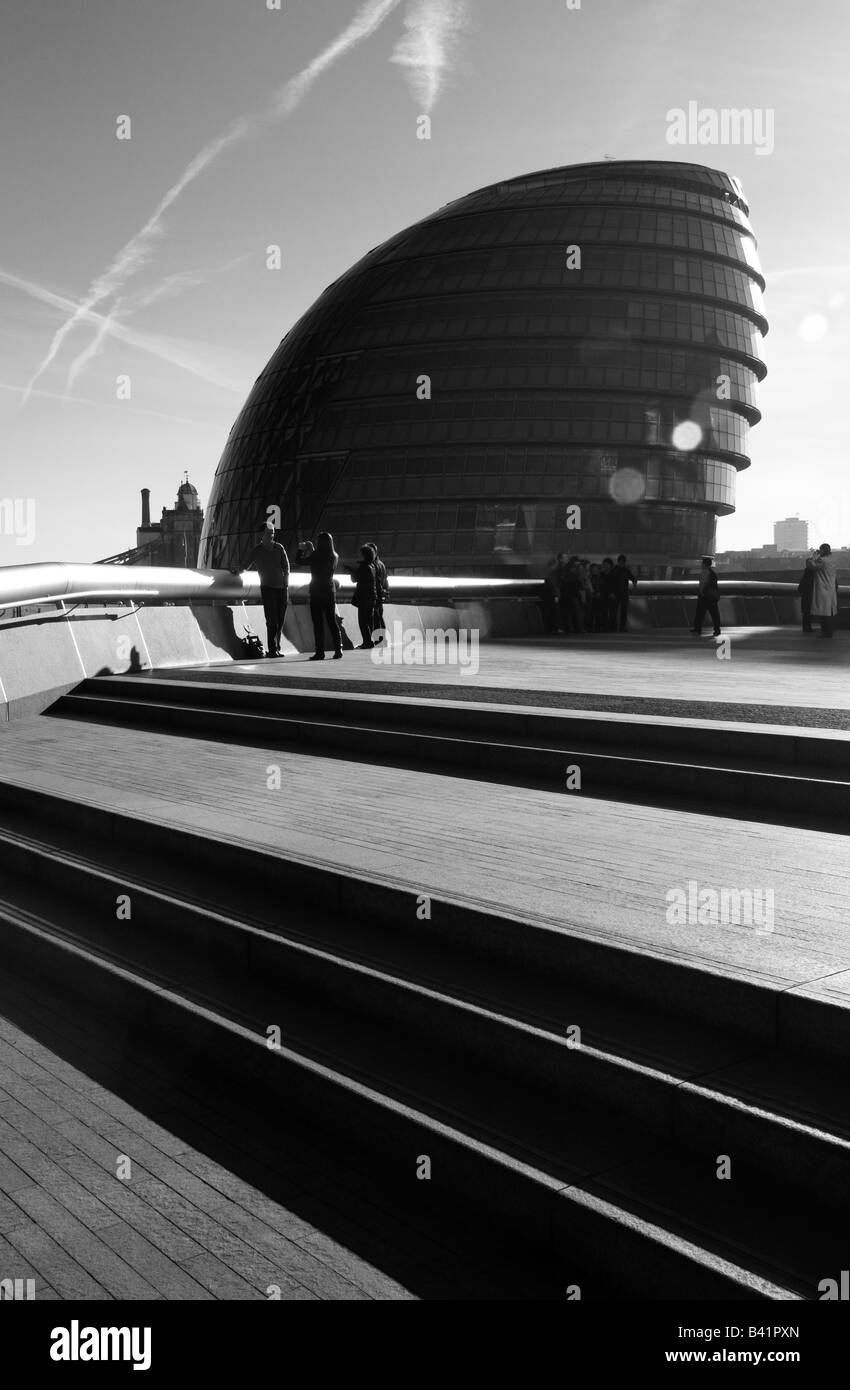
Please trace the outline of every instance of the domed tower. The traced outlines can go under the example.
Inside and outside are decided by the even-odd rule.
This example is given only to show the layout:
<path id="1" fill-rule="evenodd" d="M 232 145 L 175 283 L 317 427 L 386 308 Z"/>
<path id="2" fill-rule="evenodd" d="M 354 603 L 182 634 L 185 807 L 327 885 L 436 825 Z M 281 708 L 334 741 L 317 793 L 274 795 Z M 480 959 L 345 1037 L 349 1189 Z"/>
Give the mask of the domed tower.
<path id="1" fill-rule="evenodd" d="M 196 488 L 189 482 L 187 473 L 184 481 L 178 489 L 177 500 L 176 506 L 178 511 L 196 511 L 200 510 L 200 502 L 199 495 Z"/>
<path id="2" fill-rule="evenodd" d="M 714 546 L 715 519 L 734 510 L 736 472 L 749 467 L 747 429 L 759 420 L 755 389 L 762 378 L 763 281 L 743 191 L 737 179 L 702 166 L 673 162 L 607 161 L 546 171 L 498 183 L 457 201 L 375 249 L 325 291 L 285 338 L 258 379 L 230 434 L 213 485 L 202 539 L 201 564 L 240 565 L 272 506 L 280 507 L 285 545 L 328 529 L 346 558 L 365 540 L 375 540 L 390 570 L 438 574 L 537 574 L 559 549 L 595 558 L 624 551 L 647 577 L 689 567 Z"/>

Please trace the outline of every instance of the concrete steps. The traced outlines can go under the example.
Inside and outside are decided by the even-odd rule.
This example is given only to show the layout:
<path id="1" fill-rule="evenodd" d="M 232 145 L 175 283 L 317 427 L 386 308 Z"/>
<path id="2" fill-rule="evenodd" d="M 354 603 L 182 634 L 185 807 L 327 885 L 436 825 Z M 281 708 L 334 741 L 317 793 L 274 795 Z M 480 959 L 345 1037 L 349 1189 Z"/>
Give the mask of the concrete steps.
<path id="1" fill-rule="evenodd" d="M 612 714 L 526 709 L 462 702 L 276 688 L 177 679 L 108 677 L 86 681 L 54 705 L 51 714 L 275 748 L 291 746 L 335 757 L 404 766 L 427 765 L 431 770 L 573 791 L 578 767 L 582 794 L 620 797 L 649 803 L 723 811 L 844 832 L 850 823 L 850 735 L 782 727 L 770 728 Z"/>
<path id="2" fill-rule="evenodd" d="M 6 884 L 0 909 L 0 951 L 8 968 L 39 968 L 78 998 L 115 1012 L 116 1034 L 131 1051 L 154 1031 L 168 1045 L 297 1123 L 321 1123 L 336 1144 L 355 1134 L 371 1153 L 375 1175 L 410 1173 L 412 1202 L 417 1202 L 416 1162 L 424 1154 L 451 1202 L 501 1226 L 516 1249 L 543 1251 L 586 1296 L 811 1298 L 840 1255 L 850 1190 L 850 1116 L 841 1074 L 850 1056 L 847 1012 L 833 1005 L 663 960 L 451 902 L 432 900 L 430 921 L 419 921 L 411 893 L 263 852 L 0 782 L 0 871 Z M 734 1182 L 716 1180 L 717 1155 L 732 1158 Z M 115 902 L 127 895 L 132 918 L 118 921 Z M 267 1029 L 281 1027 L 281 1047 L 267 1047 Z M 570 1046 L 569 1027 L 581 1027 L 581 1047 Z M 215 901 L 210 901 L 210 863 L 216 863 Z"/>

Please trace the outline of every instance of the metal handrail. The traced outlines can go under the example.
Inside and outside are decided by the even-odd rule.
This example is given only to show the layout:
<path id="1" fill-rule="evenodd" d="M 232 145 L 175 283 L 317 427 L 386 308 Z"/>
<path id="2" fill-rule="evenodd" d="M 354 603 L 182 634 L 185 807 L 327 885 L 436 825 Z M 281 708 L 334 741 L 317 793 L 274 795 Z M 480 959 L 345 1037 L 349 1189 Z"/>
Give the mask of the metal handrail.
<path id="1" fill-rule="evenodd" d="M 245 572 L 235 575 L 226 570 L 194 570 L 145 566 L 145 587 L 141 586 L 139 568 L 98 564 L 44 563 L 0 568 L 0 610 L 43 603 L 85 602 L 116 603 L 134 601 L 149 605 L 205 603 L 237 604 L 260 601 L 259 575 Z M 542 594 L 542 579 L 405 576 L 389 575 L 392 600 L 400 603 L 470 601 L 499 598 L 536 598 Z M 797 582 L 720 579 L 720 593 L 726 597 L 747 596 L 783 597 L 797 595 Z M 691 597 L 697 590 L 697 578 L 685 580 L 642 580 L 636 593 L 653 597 Z M 290 593 L 301 598 L 310 584 L 310 574 L 298 570 L 290 575 Z M 340 599 L 345 601 L 353 586 L 344 570 L 339 575 Z M 842 596 L 850 595 L 850 587 L 842 587 Z"/>

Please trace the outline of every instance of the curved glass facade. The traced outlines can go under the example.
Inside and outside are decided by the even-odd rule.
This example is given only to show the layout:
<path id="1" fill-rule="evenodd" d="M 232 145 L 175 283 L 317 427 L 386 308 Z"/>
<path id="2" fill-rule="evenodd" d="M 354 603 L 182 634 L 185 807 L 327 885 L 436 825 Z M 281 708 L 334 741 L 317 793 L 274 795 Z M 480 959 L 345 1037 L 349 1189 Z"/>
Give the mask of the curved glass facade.
<path id="1" fill-rule="evenodd" d="M 736 179 L 693 164 L 615 161 L 553 170 L 491 186 L 449 205 L 375 250 L 328 289 L 285 338 L 256 383 L 231 432 L 210 495 L 199 563 L 237 567 L 243 564 L 270 507 L 279 507 L 284 545 L 329 529 L 346 559 L 366 540 L 375 540 L 391 570 L 449 574 L 539 573 L 558 549 L 594 557 L 623 551 L 648 574 L 691 564 L 713 547 L 716 517 L 734 510 L 736 472 L 748 466 L 748 428 L 758 421 L 757 384 L 762 379 L 763 281 L 744 195 Z"/>

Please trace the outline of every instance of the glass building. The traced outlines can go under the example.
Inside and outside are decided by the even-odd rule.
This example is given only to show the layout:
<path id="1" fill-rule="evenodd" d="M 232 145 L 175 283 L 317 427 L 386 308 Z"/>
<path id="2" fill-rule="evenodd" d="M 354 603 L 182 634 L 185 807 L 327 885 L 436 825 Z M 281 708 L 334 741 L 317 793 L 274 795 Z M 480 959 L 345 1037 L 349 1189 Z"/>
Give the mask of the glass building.
<path id="1" fill-rule="evenodd" d="M 539 574 L 558 550 L 596 558 L 624 551 L 646 576 L 676 575 L 713 549 L 716 518 L 734 511 L 736 472 L 749 466 L 747 428 L 758 420 L 764 284 L 743 191 L 735 178 L 701 166 L 675 162 L 610 161 L 550 170 L 501 182 L 452 203 L 374 250 L 328 288 L 284 339 L 256 383 L 231 432 L 211 492 L 201 545 L 201 565 L 241 566 L 270 507 L 280 507 L 280 538 L 288 546 L 328 529 L 346 559 L 366 540 L 375 540 L 391 571 L 448 575 Z"/>

